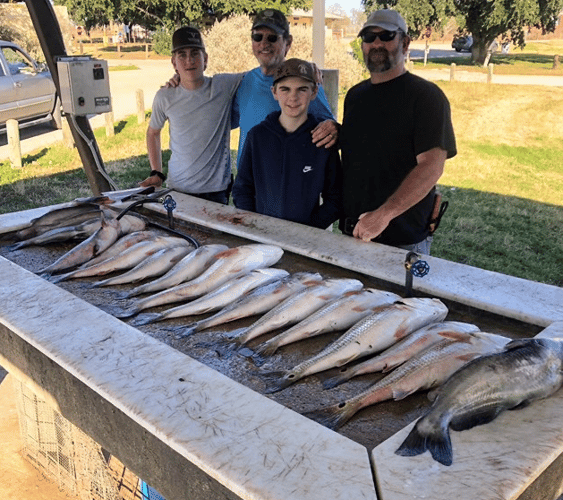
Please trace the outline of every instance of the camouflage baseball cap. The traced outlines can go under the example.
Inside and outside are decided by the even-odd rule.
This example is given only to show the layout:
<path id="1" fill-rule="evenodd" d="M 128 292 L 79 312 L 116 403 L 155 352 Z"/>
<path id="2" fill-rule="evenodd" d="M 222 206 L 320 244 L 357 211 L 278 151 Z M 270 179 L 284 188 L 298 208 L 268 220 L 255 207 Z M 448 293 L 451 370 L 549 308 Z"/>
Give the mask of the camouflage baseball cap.
<path id="1" fill-rule="evenodd" d="M 283 62 L 275 71 L 273 82 L 275 84 L 280 80 L 287 77 L 298 77 L 316 84 L 315 71 L 312 64 L 304 60 L 292 58 Z"/>
<path id="2" fill-rule="evenodd" d="M 285 35 L 289 35 L 289 24 L 285 16 L 281 11 L 274 9 L 265 9 L 265 10 L 258 12 L 254 18 L 253 22 L 252 29 L 263 27 L 269 28 L 279 34 Z"/>

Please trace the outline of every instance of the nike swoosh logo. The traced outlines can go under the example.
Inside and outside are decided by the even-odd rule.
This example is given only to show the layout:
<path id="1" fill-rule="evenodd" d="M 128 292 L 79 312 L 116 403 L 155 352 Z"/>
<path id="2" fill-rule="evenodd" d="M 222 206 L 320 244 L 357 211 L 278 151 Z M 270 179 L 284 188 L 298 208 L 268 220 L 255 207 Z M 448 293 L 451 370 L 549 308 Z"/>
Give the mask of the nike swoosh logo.
<path id="1" fill-rule="evenodd" d="M 306 173 L 312 171 L 312 167 L 310 166 L 305 166 L 303 169 L 303 173 Z"/>

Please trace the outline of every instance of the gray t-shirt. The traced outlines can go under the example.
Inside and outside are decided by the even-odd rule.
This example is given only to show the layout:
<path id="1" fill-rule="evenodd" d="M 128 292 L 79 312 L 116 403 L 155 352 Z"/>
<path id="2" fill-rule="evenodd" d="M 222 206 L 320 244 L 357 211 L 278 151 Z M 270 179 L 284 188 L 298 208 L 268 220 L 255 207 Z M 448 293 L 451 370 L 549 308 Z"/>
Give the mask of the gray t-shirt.
<path id="1" fill-rule="evenodd" d="M 244 74 L 220 74 L 205 78 L 204 84 L 196 90 L 188 90 L 181 86 L 174 88 L 163 88 L 159 89 L 153 102 L 151 119 L 149 124 L 151 128 L 161 130 L 168 118 L 170 127 L 170 145 L 171 155 L 168 165 L 168 174 L 167 187 L 183 192 L 196 194 L 222 191 L 228 187 L 231 172 L 230 147 L 231 101 Z"/>

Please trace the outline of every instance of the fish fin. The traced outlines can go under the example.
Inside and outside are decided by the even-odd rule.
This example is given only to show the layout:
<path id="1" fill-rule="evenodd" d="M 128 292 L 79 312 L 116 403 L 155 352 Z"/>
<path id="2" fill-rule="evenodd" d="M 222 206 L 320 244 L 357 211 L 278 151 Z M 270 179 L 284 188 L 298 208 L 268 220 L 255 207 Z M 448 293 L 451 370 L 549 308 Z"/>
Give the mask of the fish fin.
<path id="1" fill-rule="evenodd" d="M 448 340 L 470 344 L 474 337 L 467 333 L 463 333 L 451 331 L 438 332 L 438 336 Z"/>
<path id="2" fill-rule="evenodd" d="M 530 346 L 531 343 L 535 343 L 538 339 L 525 338 L 523 339 L 516 339 L 512 340 L 505 345 L 504 347 L 504 351 L 509 351 L 515 349 L 521 348 L 522 347 L 526 347 Z"/>
<path id="3" fill-rule="evenodd" d="M 401 456 L 414 456 L 419 455 L 428 450 L 434 459 L 445 466 L 451 466 L 453 458 L 450 435 L 447 426 L 445 429 L 439 428 L 435 432 L 426 434 L 422 433 L 419 429 L 420 423 L 422 419 L 419 419 L 407 437 L 394 453 Z"/>
<path id="4" fill-rule="evenodd" d="M 385 364 L 380 371 L 383 373 L 387 373 L 391 371 L 397 366 L 401 363 L 394 363 L 392 364 Z"/>
<path id="5" fill-rule="evenodd" d="M 271 372 L 267 372 L 263 374 L 264 381 L 266 382 L 266 386 L 265 393 L 269 394 L 281 391 L 292 384 L 298 380 L 295 375 L 290 372 L 278 371 Z"/>
<path id="6" fill-rule="evenodd" d="M 436 399 L 439 393 L 440 389 L 440 387 L 438 387 L 434 389 L 429 391 L 427 394 L 427 398 L 432 402 Z"/>
<path id="7" fill-rule="evenodd" d="M 403 399 L 416 392 L 416 388 L 415 390 L 408 391 L 398 390 L 393 390 L 392 393 L 393 400 L 397 401 Z"/>
<path id="8" fill-rule="evenodd" d="M 154 323 L 160 320 L 163 316 L 159 313 L 149 313 L 145 314 L 142 314 L 138 316 L 130 322 L 130 326 L 139 326 Z"/>
<path id="9" fill-rule="evenodd" d="M 479 354 L 472 353 L 468 353 L 466 354 L 460 355 L 455 358 L 465 362 L 467 362 L 466 363 L 479 356 Z"/>
<path id="10" fill-rule="evenodd" d="M 339 428 L 349 421 L 352 416 L 359 410 L 358 405 L 355 405 L 349 402 L 344 401 L 344 402 L 321 409 L 303 413 L 303 416 L 315 421 L 324 426 L 330 429 L 335 430 Z"/>
<path id="11" fill-rule="evenodd" d="M 525 408 L 531 404 L 530 400 L 525 400 L 523 401 L 517 405 L 511 408 L 509 408 L 510 411 L 515 410 L 519 410 Z"/>
<path id="12" fill-rule="evenodd" d="M 460 431 L 467 430 L 480 425 L 486 424 L 492 421 L 506 408 L 497 406 L 493 408 L 489 407 L 485 408 L 479 408 L 461 415 L 452 418 L 450 425 L 451 428 L 456 431 Z"/>

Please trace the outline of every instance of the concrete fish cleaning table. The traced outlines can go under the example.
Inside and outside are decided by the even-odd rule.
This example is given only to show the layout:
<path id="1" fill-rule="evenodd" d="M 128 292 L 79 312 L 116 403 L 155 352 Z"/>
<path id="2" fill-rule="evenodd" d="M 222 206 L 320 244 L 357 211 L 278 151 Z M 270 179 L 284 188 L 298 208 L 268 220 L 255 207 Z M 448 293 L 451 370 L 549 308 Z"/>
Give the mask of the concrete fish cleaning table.
<path id="1" fill-rule="evenodd" d="M 459 433 L 453 432 L 454 464 L 445 468 L 426 455 L 400 458 L 393 453 L 423 409 L 421 395 L 410 413 L 401 415 L 401 404 L 389 403 L 399 427 L 374 446 L 329 430 L 272 399 L 236 381 L 160 340 L 111 316 L 80 297 L 46 281 L 16 263 L 1 256 L 0 364 L 48 399 L 63 414 L 169 500 L 228 499 L 292 500 L 361 499 L 393 500 L 423 498 L 448 499 L 452 497 L 507 500 L 533 498 L 555 498 L 560 494 L 563 435 L 562 391 L 521 411 L 507 412 L 492 423 Z M 189 235 L 191 228 L 250 241 L 279 245 L 289 253 L 377 282 L 397 292 L 405 282 L 405 251 L 376 244 L 368 244 L 335 234 L 218 205 L 173 192 L 177 207 L 173 215 Z M 416 294 L 437 297 L 460 310 L 467 309 L 469 320 L 484 329 L 499 318 L 504 326 L 498 331 L 515 330 L 517 336 L 563 336 L 563 289 L 428 257 L 430 272 L 425 278 L 414 278 L 413 289 Z M 20 228 L 52 207 L 0 216 L 0 233 Z M 143 208 L 164 217 L 166 212 L 158 203 Z M 383 425 L 376 419 L 367 423 L 376 431 Z"/>

